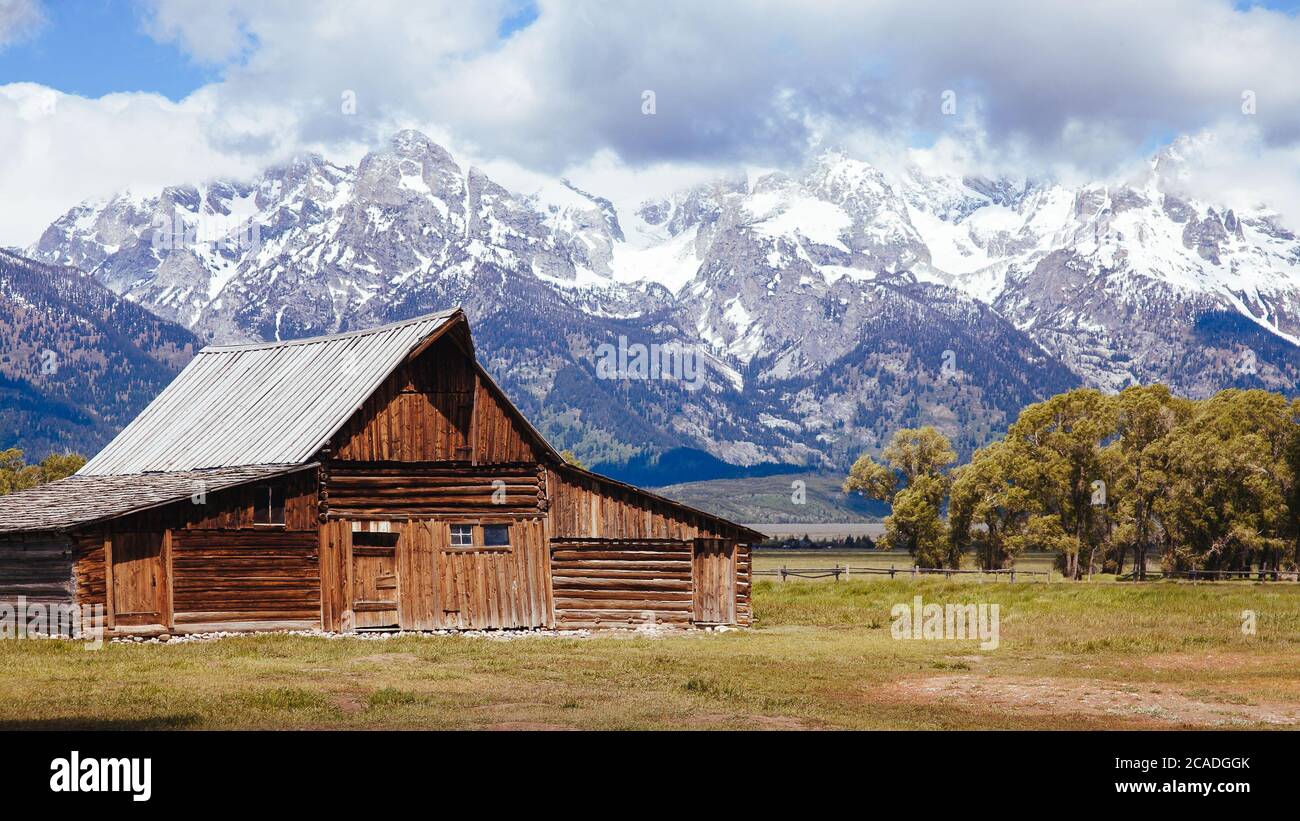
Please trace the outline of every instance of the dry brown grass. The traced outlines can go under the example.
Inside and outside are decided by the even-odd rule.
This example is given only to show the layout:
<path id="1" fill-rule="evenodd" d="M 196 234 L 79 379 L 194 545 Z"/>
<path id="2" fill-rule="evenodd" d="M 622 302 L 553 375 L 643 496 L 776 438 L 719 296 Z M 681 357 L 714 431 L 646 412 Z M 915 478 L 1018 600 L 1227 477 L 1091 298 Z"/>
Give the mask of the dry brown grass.
<path id="1" fill-rule="evenodd" d="M 836 584 L 760 582 L 755 589 L 759 628 L 731 633 L 684 633 L 660 637 L 605 635 L 588 638 L 531 637 L 506 641 L 462 636 L 408 636 L 383 641 L 266 635 L 174 645 L 112 644 L 93 652 L 74 642 L 0 641 L 0 727 L 83 728 L 452 728 L 513 729 L 750 728 L 1035 728 L 1300 727 L 1300 585 L 979 584 L 972 582 L 851 581 Z M 891 638 L 889 608 L 919 593 L 929 602 L 989 602 L 1001 607 L 1001 646 L 985 652 L 974 641 L 898 641 Z M 1258 612 L 1259 634 L 1242 636 L 1240 614 L 1245 608 Z"/>

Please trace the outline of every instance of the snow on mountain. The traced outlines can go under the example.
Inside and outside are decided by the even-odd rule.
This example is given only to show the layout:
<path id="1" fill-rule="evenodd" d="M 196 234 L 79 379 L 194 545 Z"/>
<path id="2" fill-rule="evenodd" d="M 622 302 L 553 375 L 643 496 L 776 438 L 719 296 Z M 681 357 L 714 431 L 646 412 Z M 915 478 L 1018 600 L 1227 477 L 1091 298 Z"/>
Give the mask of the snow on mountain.
<path id="1" fill-rule="evenodd" d="M 737 462 L 837 463 L 881 442 L 894 427 L 927 419 L 950 431 L 966 450 L 988 439 L 1019 405 L 1080 381 L 1108 389 L 1160 379 L 1193 396 L 1235 383 L 1295 391 L 1300 378 L 1300 242 L 1267 210 L 1240 213 L 1179 195 L 1179 152 L 1165 151 L 1136 181 L 1069 187 L 1048 181 L 955 177 L 911 167 L 894 176 L 840 151 L 821 152 L 800 169 L 724 178 L 621 212 L 610 201 L 567 180 L 550 181 L 526 195 L 510 192 L 418 132 L 404 131 L 351 168 L 312 155 L 269 170 L 250 182 L 214 181 L 78 205 L 50 226 L 28 253 L 39 260 L 79 267 L 121 295 L 214 341 L 284 338 L 354 328 L 463 302 L 480 322 L 496 317 L 482 344 L 522 403 L 545 413 L 544 430 L 593 461 L 639 458 L 635 440 L 654 450 L 685 444 Z M 600 343 L 622 338 L 688 347 L 701 355 L 707 387 L 693 394 L 675 385 L 607 384 L 594 377 L 593 352 Z M 589 401 L 565 408 L 555 387 L 580 383 Z M 956 352 L 965 380 L 942 378 L 938 368 L 945 353 Z"/>

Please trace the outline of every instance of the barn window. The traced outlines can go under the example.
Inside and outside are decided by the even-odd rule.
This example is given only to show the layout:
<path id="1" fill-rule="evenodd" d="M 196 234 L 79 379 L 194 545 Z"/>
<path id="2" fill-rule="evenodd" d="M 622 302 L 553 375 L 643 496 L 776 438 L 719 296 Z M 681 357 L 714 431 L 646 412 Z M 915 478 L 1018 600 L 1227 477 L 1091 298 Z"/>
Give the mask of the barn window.
<path id="1" fill-rule="evenodd" d="M 483 545 L 487 547 L 494 547 L 509 546 L 509 529 L 508 525 L 502 524 L 491 524 L 483 526 Z"/>
<path id="2" fill-rule="evenodd" d="M 459 523 L 450 525 L 450 547 L 457 549 L 493 549 L 508 548 L 510 544 L 508 524 L 481 524 Z"/>
<path id="3" fill-rule="evenodd" d="M 473 526 L 468 524 L 451 524 L 451 546 L 456 547 L 469 547 L 473 545 L 473 540 L 472 536 Z"/>
<path id="4" fill-rule="evenodd" d="M 256 486 L 253 494 L 254 524 L 263 525 L 285 525 L 285 515 L 284 488 L 279 482 Z"/>
<path id="5" fill-rule="evenodd" d="M 395 547 L 399 540 L 400 532 L 375 531 L 352 531 L 352 543 L 354 547 Z"/>

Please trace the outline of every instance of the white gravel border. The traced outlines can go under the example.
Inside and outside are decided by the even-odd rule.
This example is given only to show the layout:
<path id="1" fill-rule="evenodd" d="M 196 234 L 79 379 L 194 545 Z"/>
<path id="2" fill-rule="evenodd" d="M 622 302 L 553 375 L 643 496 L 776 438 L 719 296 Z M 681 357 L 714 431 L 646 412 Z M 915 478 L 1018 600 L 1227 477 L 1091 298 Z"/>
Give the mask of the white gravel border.
<path id="1" fill-rule="evenodd" d="M 677 635 L 736 632 L 744 628 L 721 626 L 713 626 L 694 629 L 666 628 L 647 625 L 635 628 L 595 630 L 517 629 L 477 630 L 387 631 L 341 633 L 312 630 L 225 631 L 153 636 L 121 636 L 108 639 L 109 643 L 138 644 L 180 644 L 217 641 L 222 639 L 268 635 L 286 635 L 337 640 L 382 641 L 399 638 L 416 637 L 454 636 L 502 641 L 510 641 L 535 638 L 578 639 L 605 637 L 639 637 L 660 638 Z"/>

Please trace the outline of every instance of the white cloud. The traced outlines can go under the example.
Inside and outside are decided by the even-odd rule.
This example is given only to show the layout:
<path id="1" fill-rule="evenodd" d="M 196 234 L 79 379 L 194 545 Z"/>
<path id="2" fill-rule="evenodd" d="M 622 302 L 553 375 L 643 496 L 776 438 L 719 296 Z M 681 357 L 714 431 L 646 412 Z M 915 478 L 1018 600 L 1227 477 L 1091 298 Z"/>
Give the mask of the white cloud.
<path id="1" fill-rule="evenodd" d="M 1287 207 L 1300 199 L 1296 153 L 1300 134 L 1300 20 L 1258 7 L 1242 11 L 1226 0 L 1150 0 L 1144 3 L 1030 4 L 1008 0 L 966 5 L 935 0 L 698 2 L 612 3 L 593 0 L 543 0 L 537 21 L 501 42 L 497 28 L 519 1 L 277 4 L 256 0 L 150 0 L 145 12 L 146 31 L 220 71 L 221 79 L 174 106 L 149 95 L 120 95 L 93 101 L 60 96 L 58 110 L 40 118 L 39 141 L 28 124 L 0 119 L 0 145 L 24 144 L 30 167 L 19 178 L 45 180 L 37 207 L 7 215 L 0 242 L 18 242 L 58 199 L 138 181 L 190 180 L 262 163 L 305 148 L 352 158 L 401 127 L 420 127 L 454 152 L 528 183 L 529 176 L 567 174 L 582 186 L 618 201 L 725 168 L 792 163 L 813 145 L 845 145 L 882 164 L 896 160 L 920 134 L 932 155 L 956 167 L 1023 174 L 1114 175 L 1174 135 L 1211 132 L 1227 134 L 1199 185 L 1240 192 L 1249 186 Z M 93 163 L 78 158 L 77 128 L 123 148 L 120 162 L 92 149 Z M 945 115 L 939 106 L 946 90 L 954 91 L 957 114 Z M 656 114 L 641 114 L 644 90 L 656 92 Z M 355 93 L 356 115 L 341 112 L 343 93 Z M 5 172 L 0 187 L 10 203 L 17 183 Z M 1241 94 L 1254 92 L 1255 114 L 1241 112 Z M 179 154 L 152 163 L 156 148 Z"/>
<path id="2" fill-rule="evenodd" d="M 197 169 L 204 175 L 245 175 L 254 172 L 262 157 L 214 148 L 209 137 L 216 119 L 207 94 L 196 94 L 178 105 L 157 94 L 113 94 L 93 101 L 33 84 L 23 83 L 0 86 L 0 231 L 0 244 L 24 245 L 35 240 L 45 226 L 82 199 L 107 196 L 123 188 L 152 189 L 192 179 Z"/>
<path id="3" fill-rule="evenodd" d="M 35 0 L 0 0 L 0 50 L 37 32 L 45 22 L 45 16 L 40 3 Z"/>
<path id="4" fill-rule="evenodd" d="M 1300 188 L 1296 172 L 1300 167 L 1300 144 L 1272 145 L 1262 138 L 1257 129 L 1237 122 L 1200 132 L 1178 142 L 1173 149 L 1182 160 L 1178 185 L 1188 196 L 1243 211 L 1266 205 L 1285 215 L 1288 226 L 1300 232 Z"/>

